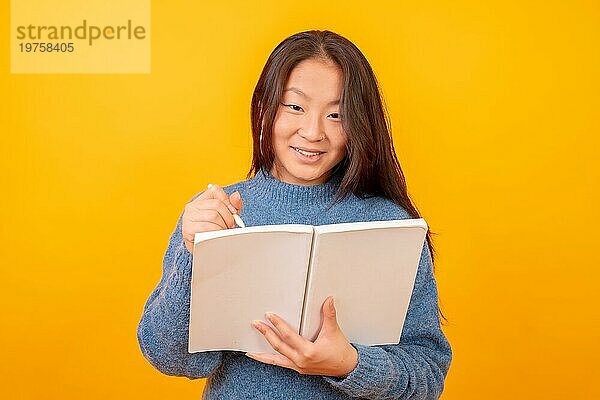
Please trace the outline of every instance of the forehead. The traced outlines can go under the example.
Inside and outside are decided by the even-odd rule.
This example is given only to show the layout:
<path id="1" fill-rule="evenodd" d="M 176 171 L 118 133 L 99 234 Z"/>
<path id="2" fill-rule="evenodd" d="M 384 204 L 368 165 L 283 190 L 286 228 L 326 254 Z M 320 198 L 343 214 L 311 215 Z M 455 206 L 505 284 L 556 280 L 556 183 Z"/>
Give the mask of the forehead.
<path id="1" fill-rule="evenodd" d="M 320 100 L 324 98 L 337 100 L 341 95 L 343 80 L 343 74 L 339 66 L 332 62 L 327 62 L 319 60 L 309 59 L 301 62 L 291 71 L 284 89 L 284 94 L 292 94 L 304 97 L 309 100 Z"/>

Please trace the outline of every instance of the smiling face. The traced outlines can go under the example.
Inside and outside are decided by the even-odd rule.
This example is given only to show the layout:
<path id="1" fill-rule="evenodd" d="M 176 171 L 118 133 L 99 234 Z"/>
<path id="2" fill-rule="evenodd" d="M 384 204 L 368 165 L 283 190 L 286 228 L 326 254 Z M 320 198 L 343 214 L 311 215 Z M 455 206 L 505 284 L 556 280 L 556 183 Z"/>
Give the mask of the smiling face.
<path id="1" fill-rule="evenodd" d="M 346 135 L 342 126 L 339 101 L 341 97 L 343 76 L 341 69 L 335 63 L 312 59 L 308 59 L 299 63 L 290 73 L 273 125 L 272 141 L 275 157 L 271 174 L 278 179 L 288 183 L 308 186 L 324 183 L 329 179 L 332 170 L 346 155 Z"/>

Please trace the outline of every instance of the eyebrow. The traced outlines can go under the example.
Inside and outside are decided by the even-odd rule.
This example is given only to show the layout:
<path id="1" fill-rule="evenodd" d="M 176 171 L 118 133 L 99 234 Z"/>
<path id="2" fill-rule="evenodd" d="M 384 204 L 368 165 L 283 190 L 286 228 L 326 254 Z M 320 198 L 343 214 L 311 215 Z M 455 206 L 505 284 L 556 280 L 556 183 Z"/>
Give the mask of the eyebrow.
<path id="1" fill-rule="evenodd" d="M 299 89 L 295 87 L 291 87 L 284 90 L 284 93 L 288 91 L 292 91 L 310 100 L 310 97 L 304 93 L 304 92 Z M 340 103 L 340 101 L 338 98 L 337 100 L 333 100 L 328 103 L 327 105 L 336 105 Z"/>

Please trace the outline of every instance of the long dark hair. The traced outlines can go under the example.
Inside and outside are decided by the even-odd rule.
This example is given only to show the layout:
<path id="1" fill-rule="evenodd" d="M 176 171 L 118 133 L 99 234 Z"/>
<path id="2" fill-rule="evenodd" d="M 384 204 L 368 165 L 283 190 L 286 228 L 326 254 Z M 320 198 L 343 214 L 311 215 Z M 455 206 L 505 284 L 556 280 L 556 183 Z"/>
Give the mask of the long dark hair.
<path id="1" fill-rule="evenodd" d="M 376 196 L 384 197 L 403 207 L 414 218 L 420 218 L 420 213 L 409 197 L 405 178 L 394 149 L 391 133 L 391 125 L 375 75 L 368 61 L 362 53 L 351 41 L 331 31 L 311 30 L 295 34 L 282 41 L 271 53 L 264 67 L 253 93 L 251 107 L 251 120 L 253 139 L 253 159 L 247 178 L 251 177 L 263 169 L 271 171 L 275 158 L 271 137 L 273 125 L 288 77 L 294 67 L 302 61 L 312 59 L 335 62 L 343 71 L 343 87 L 340 102 L 343 128 L 347 136 L 346 157 L 334 168 L 344 175 L 334 200 L 339 201 L 351 193 L 361 198 Z M 427 233 L 427 241 L 433 263 L 435 252 L 431 237 L 434 233 L 429 229 Z"/>

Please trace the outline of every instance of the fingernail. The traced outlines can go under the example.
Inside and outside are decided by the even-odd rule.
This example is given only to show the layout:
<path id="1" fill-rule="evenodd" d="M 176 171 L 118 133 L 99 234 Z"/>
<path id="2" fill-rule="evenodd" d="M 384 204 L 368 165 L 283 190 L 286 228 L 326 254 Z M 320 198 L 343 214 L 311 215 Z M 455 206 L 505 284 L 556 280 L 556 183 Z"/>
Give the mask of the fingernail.
<path id="1" fill-rule="evenodd" d="M 227 206 L 230 211 L 234 214 L 237 214 L 237 210 L 233 205 L 229 204 Z"/>
<path id="2" fill-rule="evenodd" d="M 270 312 L 266 312 L 265 315 L 267 319 L 271 320 L 273 318 L 273 314 Z"/>
<path id="3" fill-rule="evenodd" d="M 215 186 L 213 184 L 209 183 L 208 186 L 209 190 L 212 186 Z"/>
<path id="4" fill-rule="evenodd" d="M 245 228 L 246 227 L 243 221 L 239 215 L 237 214 L 233 214 L 233 217 L 238 227 L 243 228 Z"/>

